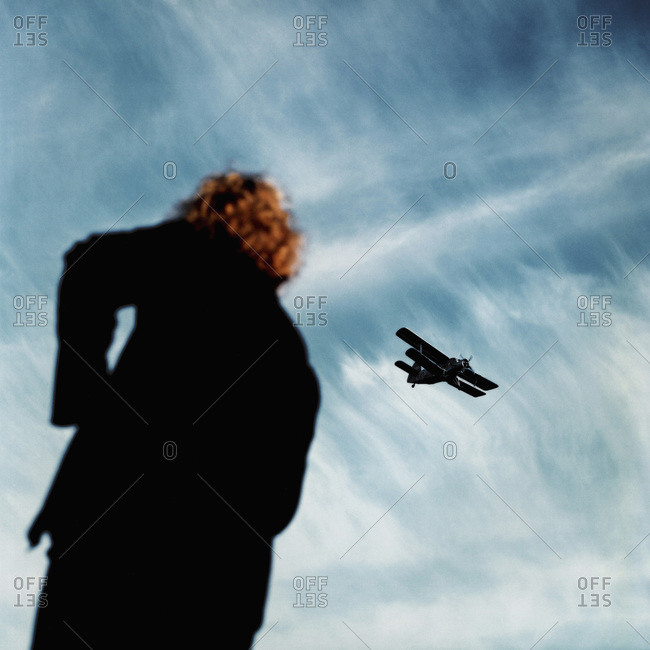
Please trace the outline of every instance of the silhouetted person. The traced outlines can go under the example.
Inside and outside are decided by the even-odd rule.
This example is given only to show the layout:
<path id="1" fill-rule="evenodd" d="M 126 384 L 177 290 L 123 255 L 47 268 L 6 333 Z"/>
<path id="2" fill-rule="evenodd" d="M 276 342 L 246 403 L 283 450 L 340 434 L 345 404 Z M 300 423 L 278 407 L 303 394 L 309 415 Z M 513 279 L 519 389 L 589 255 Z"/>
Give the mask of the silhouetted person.
<path id="1" fill-rule="evenodd" d="M 319 400 L 319 389 L 301 338 L 277 300 L 276 288 L 294 273 L 300 236 L 293 231 L 279 192 L 264 178 L 233 173 L 205 178 L 196 196 L 182 203 L 177 217 L 155 226 L 92 237 L 68 250 L 59 293 L 57 330 L 59 339 L 52 424 L 77 427 L 42 509 L 28 534 L 33 546 L 48 531 L 52 540 L 47 586 L 48 606 L 38 611 L 32 648 L 167 648 L 248 648 L 262 620 L 273 551 L 272 539 L 290 523 L 298 503 Z M 115 311 L 130 304 L 136 307 L 136 326 L 113 372 L 108 372 L 105 357 L 115 325 Z"/>

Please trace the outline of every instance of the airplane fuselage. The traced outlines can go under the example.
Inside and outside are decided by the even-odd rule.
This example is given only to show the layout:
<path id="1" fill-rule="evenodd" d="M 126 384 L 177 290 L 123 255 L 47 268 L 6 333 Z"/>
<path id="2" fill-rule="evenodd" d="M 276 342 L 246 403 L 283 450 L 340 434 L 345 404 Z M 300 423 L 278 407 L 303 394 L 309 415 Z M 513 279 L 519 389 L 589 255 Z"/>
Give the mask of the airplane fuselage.
<path id="1" fill-rule="evenodd" d="M 443 370 L 441 375 L 435 375 L 418 365 L 413 368 L 414 372 L 410 373 L 407 381 L 413 385 L 418 384 L 433 384 L 445 381 L 450 384 L 456 386 L 459 384 L 458 375 L 464 368 L 470 368 L 469 363 L 464 359 L 460 359 L 452 358 Z"/>

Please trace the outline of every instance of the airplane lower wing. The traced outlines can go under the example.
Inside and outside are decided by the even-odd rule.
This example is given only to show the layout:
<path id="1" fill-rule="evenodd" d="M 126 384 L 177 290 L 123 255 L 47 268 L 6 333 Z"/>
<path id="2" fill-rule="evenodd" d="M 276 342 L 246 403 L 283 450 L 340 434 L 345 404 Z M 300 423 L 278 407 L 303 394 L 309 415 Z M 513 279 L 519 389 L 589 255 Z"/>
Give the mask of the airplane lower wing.
<path id="1" fill-rule="evenodd" d="M 417 350 L 413 348 L 409 348 L 405 354 L 414 361 L 427 370 L 435 376 L 442 375 L 442 370 L 436 364 Z"/>
<path id="2" fill-rule="evenodd" d="M 405 327 L 401 327 L 396 333 L 396 335 L 417 350 L 421 350 L 424 355 L 440 366 L 445 367 L 449 361 L 449 358 L 430 344 Z"/>
<path id="3" fill-rule="evenodd" d="M 458 375 L 463 379 L 464 379 L 469 383 L 485 391 L 493 389 L 498 387 L 498 385 L 491 381 L 466 368 Z"/>
<path id="4" fill-rule="evenodd" d="M 396 366 L 406 372 L 410 374 L 413 370 L 413 368 L 403 361 L 399 360 L 395 362 Z"/>
<path id="5" fill-rule="evenodd" d="M 458 385 L 452 384 L 453 385 L 460 390 L 474 397 L 478 397 L 482 396 L 486 394 L 473 386 L 466 383 L 462 381 L 458 381 Z"/>

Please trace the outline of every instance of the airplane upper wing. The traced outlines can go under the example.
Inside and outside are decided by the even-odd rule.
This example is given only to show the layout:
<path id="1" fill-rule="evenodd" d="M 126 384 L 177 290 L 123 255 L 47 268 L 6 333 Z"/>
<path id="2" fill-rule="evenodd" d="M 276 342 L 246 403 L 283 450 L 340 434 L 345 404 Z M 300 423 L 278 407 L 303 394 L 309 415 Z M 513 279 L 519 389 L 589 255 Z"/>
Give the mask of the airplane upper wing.
<path id="1" fill-rule="evenodd" d="M 396 332 L 396 335 L 410 345 L 419 350 L 430 359 L 435 362 L 438 366 L 445 367 L 449 361 L 449 358 L 430 344 L 422 339 L 407 328 L 403 327 Z M 425 364 L 420 364 L 425 367 Z"/>
<path id="2" fill-rule="evenodd" d="M 461 380 L 456 387 L 460 390 L 466 393 L 475 397 L 479 397 L 485 395 L 485 393 L 479 390 L 475 387 L 466 383 Z"/>
<path id="3" fill-rule="evenodd" d="M 470 383 L 485 391 L 493 389 L 499 386 L 492 381 L 481 376 L 471 370 L 464 368 L 460 374 L 459 372 L 460 377 Z"/>
<path id="4" fill-rule="evenodd" d="M 414 361 L 427 370 L 435 376 L 438 376 L 442 375 L 442 370 L 432 361 L 417 350 L 413 348 L 409 348 L 405 354 Z"/>

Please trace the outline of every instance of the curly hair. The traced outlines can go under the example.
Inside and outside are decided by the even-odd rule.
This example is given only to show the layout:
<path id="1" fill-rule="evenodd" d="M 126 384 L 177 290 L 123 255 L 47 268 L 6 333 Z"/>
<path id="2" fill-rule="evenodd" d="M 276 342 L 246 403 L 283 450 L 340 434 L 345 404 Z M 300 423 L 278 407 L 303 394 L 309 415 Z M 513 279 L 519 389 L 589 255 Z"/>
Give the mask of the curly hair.
<path id="1" fill-rule="evenodd" d="M 224 174 L 210 175 L 202 180 L 195 195 L 180 204 L 182 216 L 198 230 L 207 232 L 212 238 L 218 229 L 224 229 L 232 237 L 239 241 L 239 250 L 250 256 L 260 270 L 270 276 L 277 286 L 296 274 L 299 261 L 298 255 L 302 240 L 301 235 L 292 226 L 293 215 L 289 209 L 282 207 L 283 197 L 281 192 L 272 182 L 258 174 L 244 174 L 233 171 Z"/>

